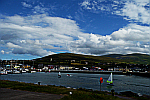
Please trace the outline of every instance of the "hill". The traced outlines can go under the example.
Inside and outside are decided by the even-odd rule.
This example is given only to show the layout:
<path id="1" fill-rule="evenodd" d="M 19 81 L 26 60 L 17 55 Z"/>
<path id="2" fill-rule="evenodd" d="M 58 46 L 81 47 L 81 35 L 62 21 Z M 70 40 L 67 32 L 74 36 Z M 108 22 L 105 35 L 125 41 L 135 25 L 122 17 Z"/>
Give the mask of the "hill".
<path id="1" fill-rule="evenodd" d="M 57 54 L 46 56 L 41 58 L 35 59 L 35 64 L 53 65 L 59 65 L 76 66 L 104 66 L 106 65 L 107 67 L 111 65 L 112 67 L 114 63 L 121 64 L 121 63 L 132 64 L 150 64 L 150 57 L 149 55 L 141 54 L 131 54 L 125 55 L 117 54 L 113 54 L 102 56 L 98 56 L 86 55 L 70 53 L 59 53 L 61 54 Z"/>
<path id="2" fill-rule="evenodd" d="M 111 57 L 112 58 L 125 60 L 127 62 L 131 64 L 150 64 L 150 55 L 144 54 L 135 53 L 133 54 L 122 55 L 120 54 L 115 54 L 105 55 L 105 57 Z"/>
<path id="3" fill-rule="evenodd" d="M 69 53 L 59 53 L 61 54 L 57 54 L 46 56 L 41 58 L 35 59 L 35 63 L 38 64 L 44 64 L 49 65 L 47 64 L 52 65 L 62 65 L 77 66 L 97 66 L 104 63 L 117 63 L 124 62 L 124 60 L 114 58 L 102 56 L 98 56 L 86 55 L 79 54 Z"/>

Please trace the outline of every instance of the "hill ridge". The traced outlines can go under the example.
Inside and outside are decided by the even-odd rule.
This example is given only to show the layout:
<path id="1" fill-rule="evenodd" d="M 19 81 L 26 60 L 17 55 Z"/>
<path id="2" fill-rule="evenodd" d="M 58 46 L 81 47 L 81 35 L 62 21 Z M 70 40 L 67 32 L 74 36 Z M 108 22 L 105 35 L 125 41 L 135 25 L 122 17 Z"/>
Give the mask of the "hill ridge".
<path id="1" fill-rule="evenodd" d="M 109 62 L 120 63 L 124 63 L 139 64 L 150 64 L 150 55 L 137 53 L 129 54 L 110 54 L 101 56 L 85 55 L 81 54 L 69 53 L 61 53 L 57 54 L 50 55 L 40 58 L 34 59 L 36 60 L 45 61 L 43 62 L 48 61 L 52 60 L 51 59 L 56 62 L 64 61 L 66 62 L 72 60 L 77 60 L 79 62 L 86 60 L 85 61 L 95 62 L 99 62 L 106 63 L 104 62 L 111 63 Z"/>

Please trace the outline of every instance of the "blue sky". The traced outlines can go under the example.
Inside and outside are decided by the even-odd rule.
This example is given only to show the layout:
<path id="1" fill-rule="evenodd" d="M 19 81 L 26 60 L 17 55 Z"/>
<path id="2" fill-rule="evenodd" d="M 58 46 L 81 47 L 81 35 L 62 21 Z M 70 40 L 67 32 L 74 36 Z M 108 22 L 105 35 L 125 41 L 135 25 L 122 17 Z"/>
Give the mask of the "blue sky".
<path id="1" fill-rule="evenodd" d="M 95 55 L 116 54 L 128 54 L 135 53 L 150 54 L 150 0 L 0 0 L 0 59 L 31 59 L 45 56 L 58 53 L 67 52 L 75 53 L 80 54 Z"/>

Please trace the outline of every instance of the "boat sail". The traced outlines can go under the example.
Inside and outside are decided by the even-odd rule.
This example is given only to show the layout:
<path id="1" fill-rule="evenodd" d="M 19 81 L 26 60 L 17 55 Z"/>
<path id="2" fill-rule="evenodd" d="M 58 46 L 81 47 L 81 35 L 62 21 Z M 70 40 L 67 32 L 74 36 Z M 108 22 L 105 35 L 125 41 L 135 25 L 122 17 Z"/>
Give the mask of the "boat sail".
<path id="1" fill-rule="evenodd" d="M 109 85 L 113 86 L 113 82 L 112 71 L 111 74 L 108 79 L 107 81 L 107 85 Z"/>

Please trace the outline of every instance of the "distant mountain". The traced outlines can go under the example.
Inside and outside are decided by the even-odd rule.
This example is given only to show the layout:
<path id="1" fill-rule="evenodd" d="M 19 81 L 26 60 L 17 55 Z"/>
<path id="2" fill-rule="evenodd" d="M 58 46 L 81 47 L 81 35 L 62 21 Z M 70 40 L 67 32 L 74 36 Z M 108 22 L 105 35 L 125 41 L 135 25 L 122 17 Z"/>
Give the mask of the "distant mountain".
<path id="1" fill-rule="evenodd" d="M 136 64 L 134 63 L 139 64 L 150 64 L 150 55 L 144 54 L 135 53 L 133 54 L 129 54 L 125 55 L 119 54 L 115 54 L 105 55 L 105 57 L 109 57 L 117 59 L 125 60 L 127 62 L 132 63 Z"/>

